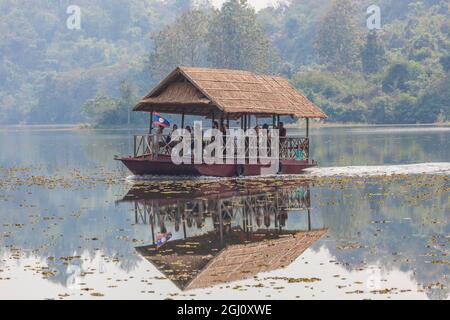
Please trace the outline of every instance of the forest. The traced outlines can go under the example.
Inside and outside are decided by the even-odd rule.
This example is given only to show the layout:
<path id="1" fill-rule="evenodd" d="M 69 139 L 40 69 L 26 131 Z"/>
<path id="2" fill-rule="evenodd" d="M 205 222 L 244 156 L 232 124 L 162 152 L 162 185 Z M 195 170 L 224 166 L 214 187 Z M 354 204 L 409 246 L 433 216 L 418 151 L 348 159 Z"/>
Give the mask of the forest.
<path id="1" fill-rule="evenodd" d="M 96 126 L 121 126 L 142 124 L 147 118 L 129 111 L 138 99 L 177 65 L 240 69 L 286 77 L 295 87 L 328 114 L 327 122 L 385 124 L 443 123 L 450 121 L 450 0 L 291 0 L 257 11 L 245 0 L 229 0 L 216 8 L 207 0 L 38 0 L 31 9 L 27 0 L 0 0 L 0 124 L 68 124 L 87 123 Z M 81 8 L 79 29 L 67 28 L 67 8 L 75 3 Z M 380 7 L 381 28 L 369 30 L 366 24 L 369 15 L 366 9 L 372 5 Z"/>

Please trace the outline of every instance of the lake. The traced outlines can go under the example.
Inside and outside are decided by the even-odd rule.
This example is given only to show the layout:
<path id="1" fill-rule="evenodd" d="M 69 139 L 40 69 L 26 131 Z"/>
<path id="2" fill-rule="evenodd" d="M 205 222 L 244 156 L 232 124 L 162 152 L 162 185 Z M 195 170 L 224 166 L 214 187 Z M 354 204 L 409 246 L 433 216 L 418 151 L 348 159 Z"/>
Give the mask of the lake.
<path id="1" fill-rule="evenodd" d="M 113 160 L 114 155 L 131 154 L 133 148 L 131 135 L 144 130 L 74 130 L 64 127 L 0 127 L 0 299 L 333 299 L 449 299 L 450 192 L 450 126 L 376 126 L 370 127 L 314 128 L 311 132 L 311 156 L 321 165 L 305 175 L 239 179 L 187 178 L 134 179 L 120 163 Z"/>

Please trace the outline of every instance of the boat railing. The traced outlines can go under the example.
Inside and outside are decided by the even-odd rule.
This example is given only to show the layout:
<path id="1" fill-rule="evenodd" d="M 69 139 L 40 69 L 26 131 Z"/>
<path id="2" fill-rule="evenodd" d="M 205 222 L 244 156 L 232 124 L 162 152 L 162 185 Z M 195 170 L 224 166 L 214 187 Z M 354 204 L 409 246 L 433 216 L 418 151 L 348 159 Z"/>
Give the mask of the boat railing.
<path id="1" fill-rule="evenodd" d="M 171 153 L 174 146 L 180 142 L 176 141 L 172 141 L 170 135 L 152 134 L 148 134 L 144 135 L 134 135 L 134 157 L 150 156 L 152 160 L 161 155 L 166 156 L 171 156 Z M 279 160 L 309 160 L 309 138 L 307 137 L 295 136 L 279 137 Z M 247 158 L 250 154 L 249 150 L 250 146 L 247 138 L 246 140 L 245 147 L 245 154 Z M 231 141 L 228 139 L 237 139 L 236 136 L 231 136 L 227 135 L 223 137 L 224 141 Z M 268 143 L 267 155 L 270 156 L 271 152 L 270 143 Z M 194 146 L 192 143 L 191 150 L 191 154 L 194 154 Z"/>
<path id="2" fill-rule="evenodd" d="M 287 160 L 309 160 L 309 156 L 310 154 L 309 150 L 310 146 L 310 142 L 309 137 L 295 136 L 291 136 L 287 137 L 280 137 L 280 145 L 279 149 L 280 159 Z"/>

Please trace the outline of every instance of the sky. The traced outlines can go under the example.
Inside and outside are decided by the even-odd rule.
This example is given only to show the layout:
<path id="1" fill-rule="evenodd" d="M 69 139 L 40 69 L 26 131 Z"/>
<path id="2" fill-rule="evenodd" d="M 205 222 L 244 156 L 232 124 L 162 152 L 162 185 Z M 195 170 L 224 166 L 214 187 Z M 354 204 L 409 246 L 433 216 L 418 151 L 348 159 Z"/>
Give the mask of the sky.
<path id="1" fill-rule="evenodd" d="M 279 2 L 279 0 L 248 0 L 248 1 L 257 11 L 271 5 L 273 5 Z M 217 7 L 220 7 L 223 2 L 225 2 L 225 0 L 212 0 L 213 5 Z"/>

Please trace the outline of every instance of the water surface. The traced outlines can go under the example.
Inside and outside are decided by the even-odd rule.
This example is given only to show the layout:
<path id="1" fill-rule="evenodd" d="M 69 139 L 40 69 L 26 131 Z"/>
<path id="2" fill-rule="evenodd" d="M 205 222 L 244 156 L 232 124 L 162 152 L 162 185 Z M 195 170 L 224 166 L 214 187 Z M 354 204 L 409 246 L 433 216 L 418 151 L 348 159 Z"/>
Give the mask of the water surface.
<path id="1" fill-rule="evenodd" d="M 218 179 L 131 181 L 125 178 L 131 174 L 112 159 L 114 155 L 131 153 L 132 144 L 129 135 L 138 131 L 88 131 L 33 129 L 4 129 L 0 131 L 0 298 L 99 299 L 103 298 L 172 299 L 182 298 L 303 299 L 307 298 L 384 299 L 408 298 L 421 299 L 449 299 L 449 267 L 448 248 L 450 239 L 449 172 L 431 172 L 423 163 L 438 162 L 450 171 L 450 127 L 409 127 L 398 128 L 384 127 L 312 129 L 312 155 L 322 166 L 346 171 L 341 166 L 387 166 L 410 164 L 419 169 L 385 176 L 382 169 L 374 175 L 361 173 L 336 176 L 327 168 L 313 177 L 291 177 L 239 179 Z M 171 239 L 166 242 L 159 240 L 164 236 Z"/>

